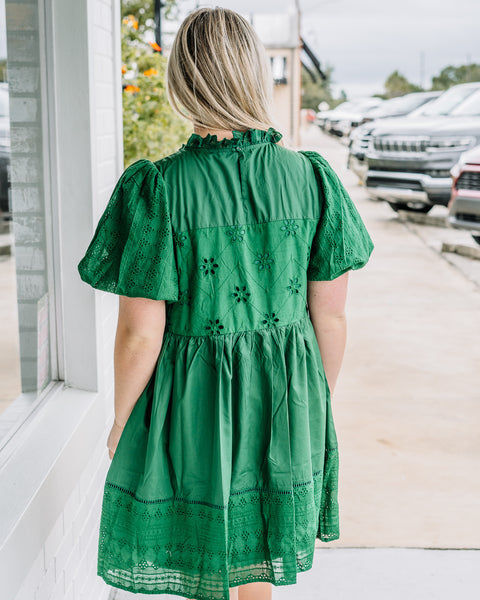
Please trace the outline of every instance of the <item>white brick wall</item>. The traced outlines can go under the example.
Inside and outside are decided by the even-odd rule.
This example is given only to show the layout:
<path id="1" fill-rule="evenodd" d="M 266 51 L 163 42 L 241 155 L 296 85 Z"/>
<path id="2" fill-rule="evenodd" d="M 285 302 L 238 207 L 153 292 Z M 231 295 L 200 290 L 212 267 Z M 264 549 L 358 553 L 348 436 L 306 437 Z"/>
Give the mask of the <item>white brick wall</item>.
<path id="1" fill-rule="evenodd" d="M 98 534 L 104 480 L 110 463 L 106 446 L 106 440 L 113 417 L 113 336 L 116 319 L 116 298 L 100 294 L 95 298 L 97 368 L 99 394 L 95 401 L 103 405 L 103 430 L 94 448 L 86 447 L 84 463 L 66 500 L 58 508 L 58 516 L 45 537 L 42 549 L 27 569 L 22 582 L 14 595 L 9 594 L 4 600 L 106 600 L 113 590 L 96 575 Z M 70 9 L 72 18 L 63 22 L 63 28 L 77 28 L 84 27 L 88 43 L 88 78 L 85 87 L 90 92 L 85 101 L 87 105 L 85 112 L 90 117 L 90 138 L 92 194 L 90 210 L 93 214 L 93 222 L 98 219 L 123 168 L 123 162 L 120 67 L 120 9 L 118 0 L 90 0 L 80 3 L 75 0 L 53 0 L 47 3 L 40 2 L 40 13 L 45 9 L 51 22 L 46 31 L 58 32 L 59 21 Z M 16 110 L 25 118 L 37 108 L 28 97 Z M 29 18 L 35 24 L 34 9 L 37 0 L 22 0 L 19 14 L 27 5 Z M 62 462 L 60 455 L 56 468 L 69 469 L 69 464 L 59 467 Z M 71 67 L 75 73 L 75 56 L 70 55 Z M 73 53 L 75 46 L 73 42 L 68 51 Z M 58 53 L 62 50 L 61 40 L 58 42 Z M 58 153 L 62 152 L 60 134 Z M 58 68 L 62 69 L 61 60 L 57 60 Z M 49 499 L 55 504 L 56 496 Z M 82 348 L 81 352 L 88 352 L 88 348 Z M 34 260 L 44 260 L 41 255 Z M 11 7 L 15 0 L 8 1 Z M 58 105 L 65 101 L 59 98 Z M 58 480 L 62 482 L 61 471 Z M 72 130 L 72 140 L 76 137 Z"/>

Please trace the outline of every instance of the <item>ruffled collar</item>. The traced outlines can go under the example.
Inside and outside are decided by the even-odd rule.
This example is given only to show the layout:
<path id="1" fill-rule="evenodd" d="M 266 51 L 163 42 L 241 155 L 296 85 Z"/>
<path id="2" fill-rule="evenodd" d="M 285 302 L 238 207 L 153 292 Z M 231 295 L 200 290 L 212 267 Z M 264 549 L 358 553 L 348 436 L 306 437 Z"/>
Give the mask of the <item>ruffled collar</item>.
<path id="1" fill-rule="evenodd" d="M 272 127 L 266 130 L 251 128 L 245 131 L 232 130 L 233 137 L 229 138 L 217 139 L 217 135 L 207 134 L 204 138 L 198 134 L 192 133 L 186 143 L 182 145 L 182 148 L 220 149 L 225 149 L 242 146 L 247 146 L 262 143 L 276 143 L 283 137 L 281 133 L 276 130 Z"/>

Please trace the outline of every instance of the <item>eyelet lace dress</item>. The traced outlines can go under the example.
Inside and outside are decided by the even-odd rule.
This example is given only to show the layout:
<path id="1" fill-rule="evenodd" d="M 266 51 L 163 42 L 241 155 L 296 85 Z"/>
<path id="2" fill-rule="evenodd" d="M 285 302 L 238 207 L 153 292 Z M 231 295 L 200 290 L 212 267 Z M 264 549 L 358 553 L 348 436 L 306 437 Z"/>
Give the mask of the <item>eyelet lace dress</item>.
<path id="1" fill-rule="evenodd" d="M 143 159 L 131 164 L 120 177 L 79 268 L 81 278 L 95 288 L 121 295 L 166 301 L 166 328 L 155 371 L 128 419 L 106 477 L 99 534 L 98 573 L 109 585 L 137 593 L 169 593 L 199 600 L 229 600 L 229 587 L 256 581 L 270 582 L 277 586 L 296 583 L 297 573 L 311 569 L 316 537 L 325 543 L 339 538 L 338 477 L 338 450 L 328 385 L 307 304 L 307 280 L 332 280 L 350 269 L 359 269 L 367 263 L 374 246 L 357 210 L 332 168 L 317 151 L 295 151 L 275 144 L 283 136 L 272 128 L 265 130 L 233 131 L 233 138 L 217 140 L 216 136 L 192 134 L 177 152 L 155 162 Z"/>

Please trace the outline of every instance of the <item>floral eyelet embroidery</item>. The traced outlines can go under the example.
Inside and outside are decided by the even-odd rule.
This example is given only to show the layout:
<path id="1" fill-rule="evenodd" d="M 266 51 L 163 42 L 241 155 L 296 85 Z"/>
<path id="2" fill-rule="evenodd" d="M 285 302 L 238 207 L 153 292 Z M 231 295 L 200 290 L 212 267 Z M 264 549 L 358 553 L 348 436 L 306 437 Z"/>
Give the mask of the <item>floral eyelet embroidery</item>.
<path id="1" fill-rule="evenodd" d="M 187 240 L 187 236 L 184 233 L 180 232 L 175 232 L 174 235 L 174 240 L 177 245 L 182 247 L 186 244 L 183 243 Z"/>
<path id="2" fill-rule="evenodd" d="M 299 226 L 295 222 L 294 220 L 289 220 L 285 219 L 284 221 L 285 225 L 283 225 L 280 229 L 285 232 L 286 237 L 290 235 L 296 235 L 296 230 L 297 230 Z"/>
<path id="3" fill-rule="evenodd" d="M 260 253 L 256 253 L 255 256 L 257 257 L 255 261 L 254 262 L 258 267 L 259 270 L 267 269 L 271 269 L 271 265 L 274 261 L 274 259 L 270 257 L 270 253 L 266 252 L 265 254 Z"/>
<path id="4" fill-rule="evenodd" d="M 250 293 L 246 291 L 246 286 L 241 287 L 237 286 L 235 286 L 235 292 L 232 293 L 232 295 L 236 300 L 239 304 L 242 301 L 246 303 L 248 299 L 248 298 L 251 294 Z"/>
<path id="5" fill-rule="evenodd" d="M 293 278 L 295 279 L 290 279 L 290 285 L 287 286 L 288 291 L 289 289 L 290 294 L 298 294 L 299 292 L 299 288 L 301 287 L 301 283 L 299 282 L 298 277 Z"/>
<path id="6" fill-rule="evenodd" d="M 209 258 L 211 259 L 204 258 L 199 270 L 203 271 L 204 275 L 206 276 L 209 274 L 215 274 L 215 269 L 219 267 L 220 266 L 216 263 L 214 258 Z"/>
<path id="7" fill-rule="evenodd" d="M 179 304 L 184 305 L 189 305 L 190 303 L 190 296 L 187 289 L 183 291 L 179 292 L 179 296 L 178 300 Z"/>
<path id="8" fill-rule="evenodd" d="M 245 227 L 242 225 L 236 225 L 229 227 L 226 232 L 230 237 L 232 242 L 243 241 L 243 237 L 245 234 Z"/>
<path id="9" fill-rule="evenodd" d="M 265 313 L 265 319 L 261 322 L 268 327 L 276 326 L 276 324 L 279 320 L 279 318 L 275 317 L 275 313 L 273 311 L 270 316 L 268 313 Z"/>
<path id="10" fill-rule="evenodd" d="M 220 333 L 223 328 L 224 330 L 224 325 L 220 323 L 219 319 L 214 320 L 208 319 L 208 321 L 210 324 L 206 326 L 206 330 L 210 332 L 209 333 L 213 335 L 213 334 Z"/>

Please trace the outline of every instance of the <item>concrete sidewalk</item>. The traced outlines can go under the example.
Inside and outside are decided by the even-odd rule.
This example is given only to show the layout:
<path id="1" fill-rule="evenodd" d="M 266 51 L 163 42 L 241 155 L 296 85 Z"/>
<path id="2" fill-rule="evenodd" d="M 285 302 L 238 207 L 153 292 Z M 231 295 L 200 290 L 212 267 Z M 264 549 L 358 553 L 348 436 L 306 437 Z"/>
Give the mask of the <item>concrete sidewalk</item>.
<path id="1" fill-rule="evenodd" d="M 273 587 L 272 600 L 477 600 L 479 596 L 480 582 L 480 555 L 479 551 L 403 549 L 395 548 L 362 549 L 316 549 L 312 570 L 297 574 L 297 583 L 293 585 Z M 179 596 L 167 594 L 156 595 L 134 594 L 112 588 L 109 600 L 151 600 L 155 598 L 163 600 L 178 600 Z"/>
<path id="2" fill-rule="evenodd" d="M 339 442 L 340 479 L 339 483 L 340 539 L 328 543 L 328 547 L 480 548 L 480 436 L 479 432 L 480 414 L 480 293 L 475 283 L 399 219 L 387 204 L 369 201 L 354 174 L 345 168 L 347 149 L 312 125 L 303 131 L 302 147 L 319 151 L 334 167 L 349 191 L 365 222 L 376 246 L 370 261 L 362 270 L 351 272 L 347 307 L 348 325 L 347 349 L 332 404 Z M 319 540 L 318 548 L 327 548 Z"/>
<path id="3" fill-rule="evenodd" d="M 345 169 L 346 149 L 337 141 L 324 135 L 314 125 L 303 131 L 302 148 L 317 150 L 331 162 L 352 196 L 377 247 L 365 269 L 350 273 L 348 307 L 348 339 L 345 357 L 332 404 L 340 450 L 340 539 L 327 544 L 318 540 L 312 570 L 298 574 L 296 585 L 273 587 L 273 600 L 477 600 L 480 596 L 480 552 L 471 548 L 480 548 L 480 434 L 480 394 L 479 367 L 480 295 L 477 285 L 410 228 L 401 223 L 388 205 L 369 201 L 364 190 L 356 185 L 356 176 Z M 112 589 L 111 600 L 153 598 Z M 174 600 L 179 596 L 157 595 L 164 600 Z"/>

